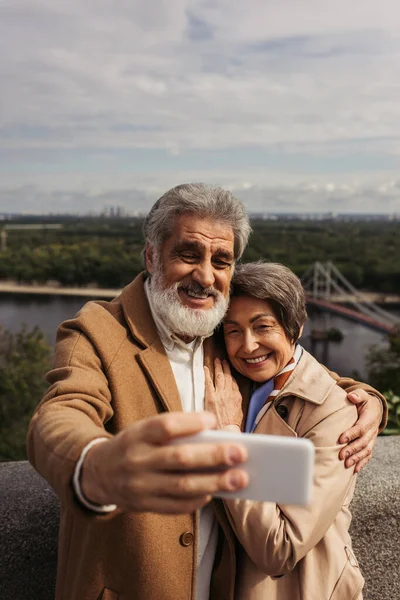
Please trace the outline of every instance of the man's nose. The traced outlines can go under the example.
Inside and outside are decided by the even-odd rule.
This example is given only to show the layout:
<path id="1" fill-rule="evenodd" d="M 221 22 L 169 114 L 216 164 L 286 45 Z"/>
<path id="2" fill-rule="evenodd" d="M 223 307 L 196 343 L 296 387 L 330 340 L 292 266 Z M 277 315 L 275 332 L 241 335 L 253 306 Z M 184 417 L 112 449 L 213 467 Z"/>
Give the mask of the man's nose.
<path id="1" fill-rule="evenodd" d="M 211 262 L 207 261 L 204 261 L 197 265 L 197 266 L 193 273 L 193 277 L 195 281 L 205 288 L 213 286 L 215 279 L 213 267 Z"/>
<path id="2" fill-rule="evenodd" d="M 258 348 L 258 343 L 256 338 L 252 332 L 246 332 L 244 336 L 243 345 L 243 350 L 248 354 L 250 354 Z"/>

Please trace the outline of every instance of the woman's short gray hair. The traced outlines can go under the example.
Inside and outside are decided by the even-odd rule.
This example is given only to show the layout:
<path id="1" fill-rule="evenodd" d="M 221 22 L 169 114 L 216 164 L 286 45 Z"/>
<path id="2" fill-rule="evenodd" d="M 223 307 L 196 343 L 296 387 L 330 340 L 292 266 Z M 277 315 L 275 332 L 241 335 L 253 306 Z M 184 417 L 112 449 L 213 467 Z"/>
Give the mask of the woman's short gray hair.
<path id="1" fill-rule="evenodd" d="M 288 339 L 296 342 L 300 335 L 301 329 L 307 318 L 305 293 L 300 280 L 290 269 L 281 264 L 259 261 L 255 262 L 237 265 L 233 276 L 232 283 L 231 297 L 238 296 L 252 296 L 270 302 L 275 312 L 279 322 L 283 328 Z"/>
<path id="2" fill-rule="evenodd" d="M 217 222 L 226 224 L 232 228 L 234 235 L 234 251 L 236 260 L 241 257 L 247 244 L 251 229 L 248 216 L 244 205 L 228 191 L 218 187 L 213 187 L 200 183 L 178 185 L 171 189 L 156 201 L 145 219 L 143 229 L 146 242 L 152 245 L 156 248 L 160 248 L 162 244 L 171 234 L 177 217 L 184 214 L 193 214 L 212 219 Z"/>

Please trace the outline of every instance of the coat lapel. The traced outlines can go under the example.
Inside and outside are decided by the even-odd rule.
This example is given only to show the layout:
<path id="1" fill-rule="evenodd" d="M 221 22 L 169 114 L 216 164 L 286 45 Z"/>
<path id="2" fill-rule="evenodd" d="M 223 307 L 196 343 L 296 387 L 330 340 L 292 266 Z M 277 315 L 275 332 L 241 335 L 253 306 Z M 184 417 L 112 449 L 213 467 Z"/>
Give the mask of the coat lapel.
<path id="1" fill-rule="evenodd" d="M 138 359 L 154 388 L 159 396 L 164 407 L 168 411 L 182 411 L 182 405 L 177 387 L 170 363 L 163 346 L 158 337 L 151 346 L 142 351 L 138 355 Z"/>
<path id="2" fill-rule="evenodd" d="M 126 321 L 133 337 L 143 346 L 143 350 L 138 353 L 137 357 L 151 384 L 156 391 L 166 411 L 182 411 L 182 405 L 172 369 L 169 360 L 162 343 L 158 335 L 156 326 L 152 317 L 144 289 L 144 274 L 142 273 L 130 284 L 123 290 L 120 300 Z"/>

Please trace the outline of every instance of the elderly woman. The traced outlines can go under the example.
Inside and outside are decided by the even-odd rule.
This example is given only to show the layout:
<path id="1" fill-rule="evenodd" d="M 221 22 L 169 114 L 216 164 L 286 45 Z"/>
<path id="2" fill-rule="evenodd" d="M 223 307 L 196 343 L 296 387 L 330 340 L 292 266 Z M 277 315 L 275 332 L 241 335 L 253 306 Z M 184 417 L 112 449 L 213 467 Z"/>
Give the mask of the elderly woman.
<path id="1" fill-rule="evenodd" d="M 268 263 L 255 263 L 238 266 L 234 277 L 230 307 L 222 325 L 228 358 L 239 379 L 241 375 L 253 381 L 253 388 L 244 428 L 248 432 L 309 438 L 315 445 L 315 469 L 311 505 L 293 506 L 238 500 L 225 501 L 228 515 L 241 547 L 238 557 L 238 572 L 236 600 L 359 600 L 364 582 L 351 546 L 348 530 L 351 518 L 349 507 L 353 494 L 356 476 L 353 469 L 346 469 L 338 457 L 339 448 L 338 439 L 341 432 L 352 426 L 357 418 L 357 410 L 346 398 L 346 394 L 315 359 L 297 343 L 307 318 L 304 291 L 298 278 L 283 265 Z M 230 374 L 228 363 L 216 361 L 215 385 L 206 372 L 208 402 L 217 415 L 221 426 L 238 431 L 237 418 L 242 396 Z M 272 455 L 265 460 L 275 460 Z"/>

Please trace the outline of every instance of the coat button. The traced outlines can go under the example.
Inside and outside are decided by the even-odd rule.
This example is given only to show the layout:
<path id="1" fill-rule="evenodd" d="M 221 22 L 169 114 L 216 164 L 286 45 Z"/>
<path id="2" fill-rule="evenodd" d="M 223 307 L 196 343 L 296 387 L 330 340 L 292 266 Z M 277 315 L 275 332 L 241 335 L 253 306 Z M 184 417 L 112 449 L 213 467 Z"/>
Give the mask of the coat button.
<path id="1" fill-rule="evenodd" d="M 278 414 L 282 419 L 286 419 L 288 415 L 288 408 L 284 405 L 279 405 L 276 409 L 276 411 Z"/>
<path id="2" fill-rule="evenodd" d="M 194 537 L 192 533 L 190 532 L 184 532 L 180 537 L 180 542 L 182 546 L 187 547 L 193 544 Z"/>

